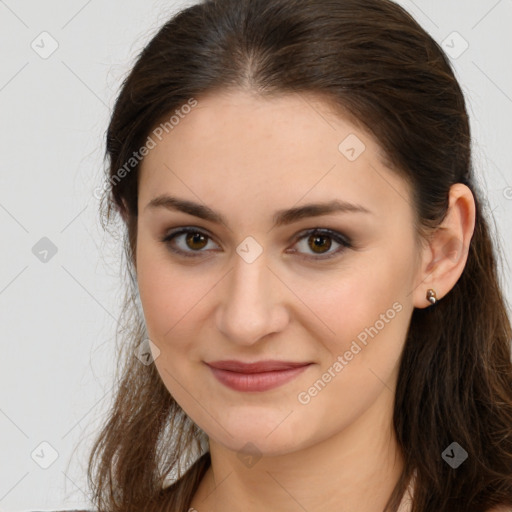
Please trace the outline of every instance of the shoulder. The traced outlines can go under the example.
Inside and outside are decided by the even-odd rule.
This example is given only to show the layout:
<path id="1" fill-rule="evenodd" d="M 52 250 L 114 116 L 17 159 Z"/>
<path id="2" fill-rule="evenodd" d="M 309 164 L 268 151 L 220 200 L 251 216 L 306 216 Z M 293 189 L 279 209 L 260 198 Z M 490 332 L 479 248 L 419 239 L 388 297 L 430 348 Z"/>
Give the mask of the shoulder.
<path id="1" fill-rule="evenodd" d="M 488 510 L 487 512 L 512 512 L 512 508 L 511 507 L 502 505 L 502 506 L 493 507 L 493 508 Z"/>

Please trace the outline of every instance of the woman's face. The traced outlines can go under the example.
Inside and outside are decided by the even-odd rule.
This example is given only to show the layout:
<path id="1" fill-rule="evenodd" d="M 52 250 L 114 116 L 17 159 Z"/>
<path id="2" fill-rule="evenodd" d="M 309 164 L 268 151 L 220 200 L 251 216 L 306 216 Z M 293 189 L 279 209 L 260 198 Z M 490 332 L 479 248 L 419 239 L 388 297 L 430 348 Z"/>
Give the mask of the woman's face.
<path id="1" fill-rule="evenodd" d="M 314 445 L 346 429 L 367 428 L 369 418 L 390 422 L 399 360 L 413 308 L 413 291 L 418 285 L 418 249 L 415 242 L 414 217 L 408 184 L 381 163 L 377 144 L 366 133 L 328 110 L 327 104 L 307 95 L 291 95 L 266 100 L 240 91 L 201 97 L 195 107 L 183 109 L 173 129 L 160 130 L 141 166 L 138 203 L 139 209 L 136 252 L 138 285 L 149 337 L 160 351 L 154 362 L 166 387 L 187 414 L 213 439 L 232 450 L 239 450 L 250 442 L 261 453 L 277 455 Z M 213 371 L 208 362 L 235 360 L 248 363 L 269 360 L 307 364 L 299 371 L 279 371 L 280 384 L 271 388 L 269 373 L 257 375 Z M 179 207 L 180 201 L 195 206 L 185 211 Z"/>

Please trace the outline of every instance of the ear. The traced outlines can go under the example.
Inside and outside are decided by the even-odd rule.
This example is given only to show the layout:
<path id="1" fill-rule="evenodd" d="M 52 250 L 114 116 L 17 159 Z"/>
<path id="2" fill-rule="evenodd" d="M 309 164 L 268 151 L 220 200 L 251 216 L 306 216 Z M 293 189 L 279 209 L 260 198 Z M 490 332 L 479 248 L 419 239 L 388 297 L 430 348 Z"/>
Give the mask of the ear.
<path id="1" fill-rule="evenodd" d="M 433 289 L 436 293 L 438 300 L 442 299 L 453 287 L 459 279 L 466 265 L 469 247 L 474 232 L 476 211 L 474 198 L 470 189 L 462 183 L 456 183 L 450 188 L 449 199 L 449 207 L 445 218 L 432 234 L 426 247 L 422 250 L 421 263 L 418 269 L 417 280 L 418 284 L 413 291 L 413 303 L 416 308 L 425 308 L 431 305 L 427 298 L 427 289 Z"/>

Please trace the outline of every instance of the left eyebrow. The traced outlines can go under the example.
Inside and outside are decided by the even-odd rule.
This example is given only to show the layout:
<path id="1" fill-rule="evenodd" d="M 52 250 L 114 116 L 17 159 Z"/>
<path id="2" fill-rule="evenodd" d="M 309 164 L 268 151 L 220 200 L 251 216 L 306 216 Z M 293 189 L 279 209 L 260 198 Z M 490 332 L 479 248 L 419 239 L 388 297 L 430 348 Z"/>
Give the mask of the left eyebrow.
<path id="1" fill-rule="evenodd" d="M 304 218 L 315 217 L 335 213 L 357 213 L 374 214 L 363 206 L 350 203 L 337 199 L 335 199 L 329 202 L 319 203 L 311 203 L 303 206 L 280 210 L 276 211 L 273 217 L 274 227 L 278 227 L 291 224 Z M 169 210 L 180 211 L 214 223 L 228 225 L 225 218 L 219 213 L 213 210 L 206 205 L 164 194 L 154 198 L 145 206 L 144 211 L 148 208 L 153 209 L 162 207 Z"/>

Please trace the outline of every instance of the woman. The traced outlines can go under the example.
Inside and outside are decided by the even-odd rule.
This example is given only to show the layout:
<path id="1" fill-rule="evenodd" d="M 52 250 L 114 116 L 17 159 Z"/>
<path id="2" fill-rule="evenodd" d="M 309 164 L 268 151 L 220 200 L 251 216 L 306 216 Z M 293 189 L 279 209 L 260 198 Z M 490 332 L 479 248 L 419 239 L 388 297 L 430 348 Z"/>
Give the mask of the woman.
<path id="1" fill-rule="evenodd" d="M 147 45 L 123 85 L 107 132 L 108 189 L 104 197 L 107 221 L 118 211 L 126 228 L 126 261 L 133 287 L 126 296 L 125 363 L 113 408 L 91 454 L 89 475 L 98 511 L 333 511 L 494 512 L 512 509 L 512 403 L 511 328 L 498 280 L 494 250 L 472 170 L 468 116 L 462 91 L 441 48 L 402 8 L 388 0 L 216 0 L 194 5 L 175 15 Z"/>

